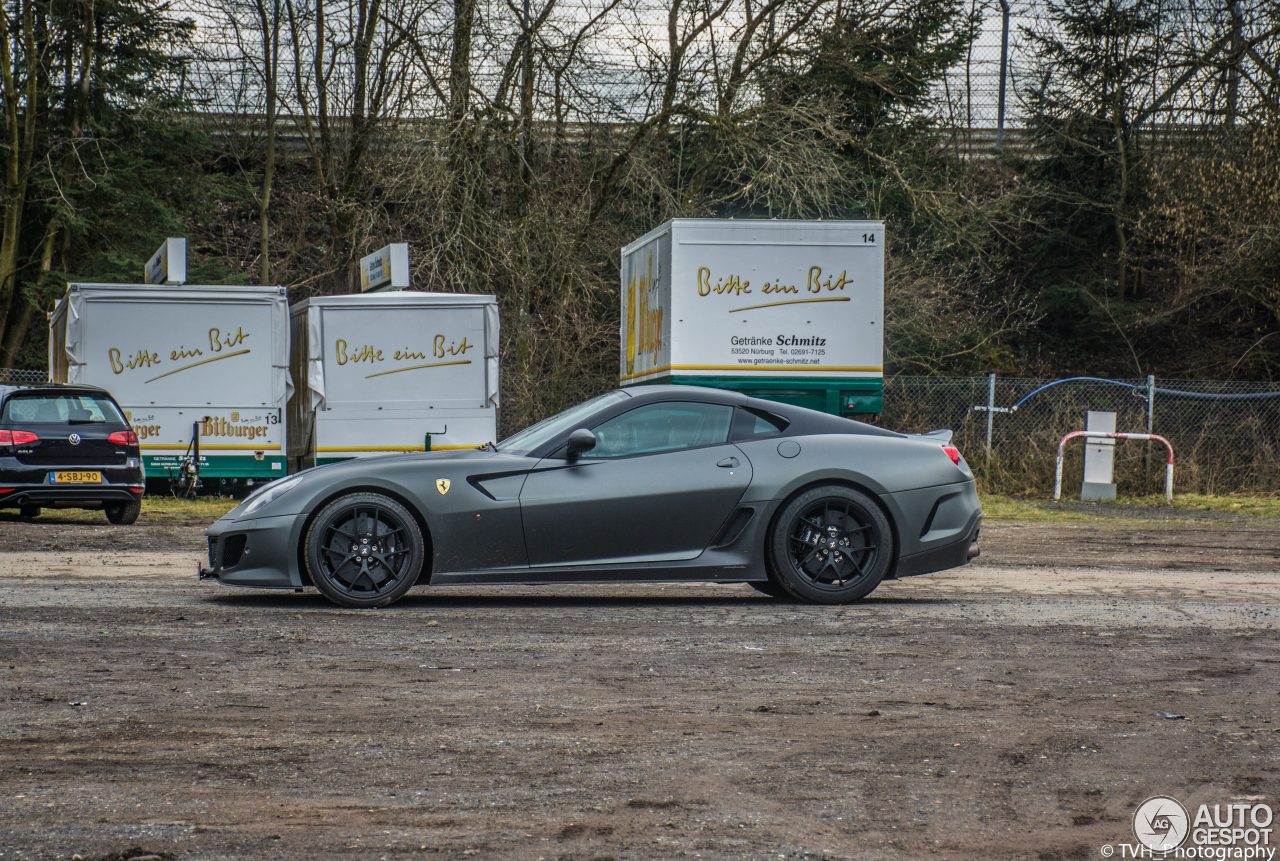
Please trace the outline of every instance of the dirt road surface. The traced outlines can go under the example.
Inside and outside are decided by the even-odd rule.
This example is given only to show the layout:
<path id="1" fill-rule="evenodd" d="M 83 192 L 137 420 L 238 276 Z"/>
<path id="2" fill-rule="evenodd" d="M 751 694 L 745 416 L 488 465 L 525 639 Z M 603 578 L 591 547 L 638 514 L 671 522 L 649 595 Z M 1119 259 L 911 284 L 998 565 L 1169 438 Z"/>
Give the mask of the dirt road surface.
<path id="1" fill-rule="evenodd" d="M 1280 798 L 1280 527 L 1275 520 L 1224 517 L 1152 523 L 1113 516 L 1071 525 L 988 523 L 981 559 L 965 569 L 884 585 L 864 604 L 836 609 L 777 603 L 744 586 L 549 587 L 420 590 L 387 611 L 343 611 L 312 595 L 234 591 L 194 581 L 200 527 L 0 522 L 0 859 L 446 858 L 1099 858 L 1102 845 L 1130 842 L 1134 807 L 1153 794 L 1169 794 L 1189 803 Z"/>

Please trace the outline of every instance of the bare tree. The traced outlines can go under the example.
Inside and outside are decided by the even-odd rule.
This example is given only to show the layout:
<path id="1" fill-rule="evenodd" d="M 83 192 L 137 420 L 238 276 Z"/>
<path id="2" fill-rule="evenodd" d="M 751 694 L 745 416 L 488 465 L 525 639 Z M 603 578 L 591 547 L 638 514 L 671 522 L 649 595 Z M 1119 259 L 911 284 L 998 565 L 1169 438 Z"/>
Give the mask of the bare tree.
<path id="1" fill-rule="evenodd" d="M 282 8 L 283 0 L 254 0 L 261 40 L 261 66 L 263 85 L 265 124 L 264 164 L 259 196 L 260 264 L 260 281 L 265 284 L 272 281 L 270 208 L 277 158 L 277 121 L 279 105 L 278 91 L 281 31 L 284 17 Z"/>
<path id="2" fill-rule="evenodd" d="M 22 261 L 20 255 L 20 235 L 35 151 L 37 119 L 42 110 L 37 42 L 36 0 L 18 0 L 12 4 L 6 3 L 0 13 L 0 91 L 3 95 L 5 166 L 2 234 L 0 234 L 0 333 L 6 332 L 10 314 L 16 303 L 18 274 Z"/>
<path id="3" fill-rule="evenodd" d="M 353 257 L 364 241 L 357 212 L 369 154 L 383 128 L 403 111 L 413 92 L 411 40 L 424 7 L 412 0 L 351 0 L 342 4 L 321 0 L 307 6 L 302 0 L 280 0 L 285 7 L 294 80 L 291 97 L 324 209 L 329 235 L 329 274 L 348 287 L 354 282 Z"/>

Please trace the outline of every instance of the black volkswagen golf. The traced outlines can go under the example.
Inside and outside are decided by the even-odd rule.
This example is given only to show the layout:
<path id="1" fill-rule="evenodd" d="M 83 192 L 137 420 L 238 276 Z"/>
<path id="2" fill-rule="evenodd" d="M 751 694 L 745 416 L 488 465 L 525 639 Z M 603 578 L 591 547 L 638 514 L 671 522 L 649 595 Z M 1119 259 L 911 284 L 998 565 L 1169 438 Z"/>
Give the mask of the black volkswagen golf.
<path id="1" fill-rule="evenodd" d="M 137 437 L 115 400 L 103 389 L 87 386 L 50 384 L 34 386 L 0 386 L 0 509 L 17 508 L 23 518 L 37 517 L 43 507 L 68 507 L 104 510 L 110 523 L 131 524 L 138 518 L 145 483 Z"/>

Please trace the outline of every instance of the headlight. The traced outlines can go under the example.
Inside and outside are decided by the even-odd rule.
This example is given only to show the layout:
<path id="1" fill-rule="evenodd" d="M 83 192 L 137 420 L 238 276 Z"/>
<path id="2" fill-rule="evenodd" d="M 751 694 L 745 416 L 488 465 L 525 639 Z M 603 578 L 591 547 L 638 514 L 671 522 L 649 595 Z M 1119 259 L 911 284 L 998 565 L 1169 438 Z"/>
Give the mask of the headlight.
<path id="1" fill-rule="evenodd" d="M 302 475 L 296 475 L 273 482 L 250 494 L 242 505 L 239 516 L 247 516 L 289 491 L 301 481 Z"/>

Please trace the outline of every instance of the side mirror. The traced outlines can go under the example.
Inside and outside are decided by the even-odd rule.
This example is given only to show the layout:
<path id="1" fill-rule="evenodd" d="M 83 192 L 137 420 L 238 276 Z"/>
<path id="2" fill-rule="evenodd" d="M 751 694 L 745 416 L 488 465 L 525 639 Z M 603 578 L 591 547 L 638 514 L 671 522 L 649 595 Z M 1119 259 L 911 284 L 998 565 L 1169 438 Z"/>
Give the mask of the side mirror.
<path id="1" fill-rule="evenodd" d="M 596 436 L 590 429 L 580 428 L 573 431 L 568 438 L 566 450 L 568 460 L 573 460 L 596 446 L 597 442 Z"/>

